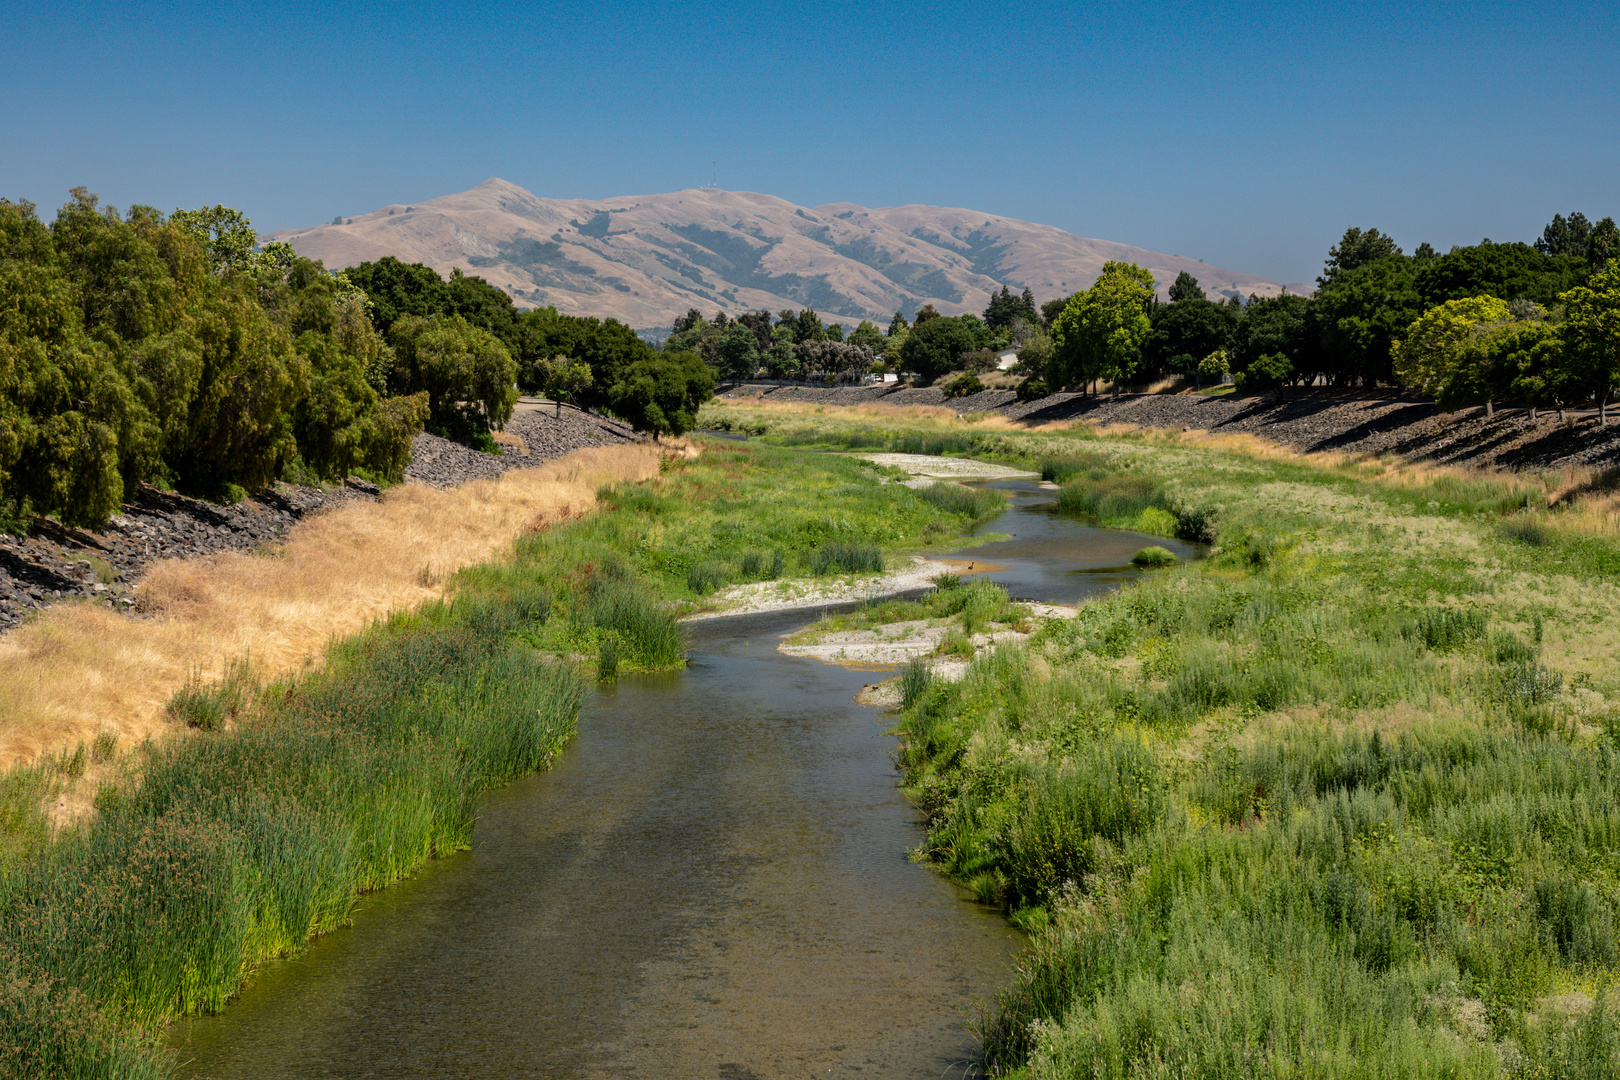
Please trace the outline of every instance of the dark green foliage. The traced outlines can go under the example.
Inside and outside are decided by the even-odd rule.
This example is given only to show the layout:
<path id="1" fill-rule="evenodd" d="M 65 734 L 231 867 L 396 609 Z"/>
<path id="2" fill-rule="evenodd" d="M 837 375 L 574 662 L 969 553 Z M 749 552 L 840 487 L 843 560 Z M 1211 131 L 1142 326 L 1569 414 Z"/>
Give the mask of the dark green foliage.
<path id="1" fill-rule="evenodd" d="M 1020 296 L 1013 296 L 1007 286 L 1003 285 L 999 293 L 992 293 L 990 301 L 982 316 L 982 323 L 991 330 L 1003 330 L 1009 327 L 1015 319 L 1024 319 L 1033 325 L 1040 317 L 1035 308 L 1033 294 L 1026 288 Z"/>
<path id="2" fill-rule="evenodd" d="M 246 219 L 222 206 L 165 217 L 142 206 L 122 216 L 79 188 L 48 230 L 34 215 L 32 206 L 0 200 L 0 291 L 13 299 L 0 320 L 0 504 L 59 516 L 68 524 L 102 525 L 132 485 L 152 479 L 213 498 L 235 487 L 257 491 L 295 461 L 325 480 L 394 462 L 413 434 L 377 420 L 379 342 L 364 311 L 364 298 L 282 244 L 254 255 Z"/>
<path id="3" fill-rule="evenodd" d="M 914 658 L 902 671 L 901 682 L 902 708 L 910 708 L 923 698 L 932 682 L 932 670 L 925 658 Z"/>
<path id="4" fill-rule="evenodd" d="M 1190 376 L 1195 373 L 1197 360 L 1230 345 L 1239 324 L 1238 314 L 1226 306 L 1208 301 L 1194 282 L 1195 294 L 1168 305 L 1156 305 L 1151 312 L 1152 328 L 1143 343 L 1139 377 L 1148 379 L 1170 374 Z"/>
<path id="5" fill-rule="evenodd" d="M 1234 372 L 1234 384 L 1238 393 L 1253 393 L 1281 389 L 1296 373 L 1288 357 L 1281 353 L 1260 355 L 1246 369 Z"/>
<path id="6" fill-rule="evenodd" d="M 974 349 L 976 344 L 972 330 L 958 318 L 936 317 L 917 322 L 902 346 L 899 361 L 903 370 L 915 373 L 928 382 L 956 368 L 962 355 Z"/>
<path id="7" fill-rule="evenodd" d="M 983 382 L 973 372 L 966 372 L 950 382 L 944 389 L 945 397 L 951 399 L 967 396 L 983 392 L 986 388 Z"/>
<path id="8" fill-rule="evenodd" d="M 1017 389 L 1018 400 L 1023 401 L 1034 400 L 1048 396 L 1051 392 L 1047 383 L 1039 378 L 1031 377 L 1020 383 Z"/>
<path id="9" fill-rule="evenodd" d="M 1508 519 L 1498 527 L 1504 537 L 1532 547 L 1544 547 L 1550 542 L 1551 534 L 1544 525 L 1529 517 Z"/>
<path id="10" fill-rule="evenodd" d="M 510 418 L 518 396 L 513 388 L 517 367 L 507 349 L 497 338 L 457 315 L 405 316 L 395 320 L 388 334 L 397 358 L 389 378 L 390 389 L 398 395 L 427 394 L 428 424 L 438 434 L 465 442 L 487 439 L 490 431 L 504 425 Z"/>
<path id="11" fill-rule="evenodd" d="M 779 578 L 784 568 L 784 553 L 779 549 L 773 551 L 768 557 L 759 551 L 750 549 L 743 554 L 740 566 L 743 578 L 750 580 L 774 580 Z"/>
<path id="12" fill-rule="evenodd" d="M 713 396 L 715 373 L 694 353 L 655 354 L 631 364 L 609 392 L 609 403 L 616 414 L 626 419 L 639 431 L 651 432 L 656 436 L 664 434 L 682 435 L 695 424 L 698 407 Z"/>
<path id="13" fill-rule="evenodd" d="M 975 488 L 944 481 L 940 481 L 916 490 L 916 494 L 930 504 L 949 513 L 958 514 L 972 522 L 985 520 L 1003 511 L 1006 505 L 1006 499 L 994 490 Z"/>
<path id="14" fill-rule="evenodd" d="M 809 565 L 811 572 L 818 576 L 836 573 L 881 573 L 886 568 L 881 548 L 875 545 L 852 542 L 837 541 L 822 546 L 811 554 Z"/>

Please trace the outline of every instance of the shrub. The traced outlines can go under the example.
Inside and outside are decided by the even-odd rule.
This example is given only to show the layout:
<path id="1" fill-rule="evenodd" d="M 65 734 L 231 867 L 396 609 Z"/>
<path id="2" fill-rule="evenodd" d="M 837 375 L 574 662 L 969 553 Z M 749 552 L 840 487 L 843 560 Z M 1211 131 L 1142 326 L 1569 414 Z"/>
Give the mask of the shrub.
<path id="1" fill-rule="evenodd" d="M 1051 391 L 1047 383 L 1043 379 L 1033 377 L 1024 380 L 1017 388 L 1017 398 L 1021 401 L 1030 401 L 1050 396 Z"/>
<path id="2" fill-rule="evenodd" d="M 982 392 L 986 389 L 982 381 L 973 372 L 966 372 L 959 376 L 944 387 L 943 391 L 946 398 L 951 399 L 968 396 Z"/>
<path id="3" fill-rule="evenodd" d="M 1175 554 L 1160 546 L 1150 546 L 1140 550 L 1132 558 L 1132 563 L 1145 568 L 1153 568 L 1174 565 L 1177 561 Z"/>
<path id="4" fill-rule="evenodd" d="M 1543 547 L 1549 544 L 1552 539 L 1552 533 L 1543 525 L 1532 518 L 1523 517 L 1511 519 L 1498 527 L 1501 535 L 1508 539 L 1533 547 Z"/>

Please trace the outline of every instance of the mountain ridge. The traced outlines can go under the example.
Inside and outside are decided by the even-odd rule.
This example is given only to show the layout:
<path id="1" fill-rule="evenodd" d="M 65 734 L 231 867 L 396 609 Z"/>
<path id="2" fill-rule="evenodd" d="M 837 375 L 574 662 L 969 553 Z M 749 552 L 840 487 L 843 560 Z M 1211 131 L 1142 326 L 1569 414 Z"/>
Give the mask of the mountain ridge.
<path id="1" fill-rule="evenodd" d="M 808 306 L 837 321 L 887 321 L 896 309 L 911 314 L 927 302 L 946 315 L 980 310 L 1003 284 L 1016 292 L 1029 287 L 1039 303 L 1087 287 L 1110 258 L 1148 267 L 1162 296 L 1181 269 L 1193 273 L 1211 297 L 1279 294 L 1286 286 L 1265 278 L 1117 243 L 1075 236 L 1055 227 L 959 208 L 910 205 L 872 209 L 845 202 L 805 208 L 771 195 L 706 188 L 595 200 L 542 198 L 497 177 L 471 189 L 413 204 L 393 204 L 332 224 L 264 233 L 260 241 L 283 241 L 334 270 L 390 255 L 431 266 L 443 276 L 458 268 L 509 292 L 519 307 L 552 306 L 569 314 L 616 318 L 634 328 L 664 327 L 690 308 L 738 311 Z"/>

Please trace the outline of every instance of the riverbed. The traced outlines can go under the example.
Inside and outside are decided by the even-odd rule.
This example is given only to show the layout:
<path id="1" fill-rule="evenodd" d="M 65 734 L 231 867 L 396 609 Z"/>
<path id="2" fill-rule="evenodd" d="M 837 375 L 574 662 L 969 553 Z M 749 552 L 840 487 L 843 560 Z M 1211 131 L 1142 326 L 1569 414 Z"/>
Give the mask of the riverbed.
<path id="1" fill-rule="evenodd" d="M 803 610 L 720 618 L 691 626 L 690 667 L 676 674 L 624 677 L 587 699 L 576 740 L 552 769 L 489 795 L 469 850 L 430 864 L 418 877 L 362 901 L 350 926 L 317 941 L 301 957 L 262 970 L 223 1015 L 178 1024 L 171 1035 L 185 1076 L 225 1078 L 376 1077 L 717 1078 L 974 1076 L 975 1045 L 967 1026 L 1008 979 L 1022 939 L 998 914 L 906 856 L 923 837 L 915 811 L 898 792 L 884 716 L 853 699 L 874 674 L 781 655 L 775 643 L 821 613 Z M 1068 604 L 1130 578 L 1129 556 L 1156 539 L 1094 529 L 1051 513 L 1051 496 L 1027 479 L 988 482 L 1009 492 L 1009 511 L 983 528 L 1013 536 L 959 553 L 990 562 L 1015 596 Z"/>

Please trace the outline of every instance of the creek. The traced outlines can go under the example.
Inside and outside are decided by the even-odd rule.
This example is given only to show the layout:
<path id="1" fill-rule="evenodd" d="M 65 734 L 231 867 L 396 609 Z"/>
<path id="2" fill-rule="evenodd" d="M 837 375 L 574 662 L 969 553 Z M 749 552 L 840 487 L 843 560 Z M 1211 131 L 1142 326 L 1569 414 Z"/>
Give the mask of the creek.
<path id="1" fill-rule="evenodd" d="M 885 718 L 852 699 L 873 674 L 780 655 L 775 642 L 822 612 L 799 610 L 692 623 L 689 667 L 675 674 L 624 677 L 587 698 L 576 739 L 552 769 L 489 794 L 481 810 L 470 851 L 432 862 L 412 879 L 362 900 L 350 926 L 319 939 L 297 958 L 265 967 L 223 1014 L 177 1023 L 169 1035 L 185 1078 L 593 1078 L 958 1077 L 974 1075 L 975 1043 L 965 1027 L 1008 978 L 1023 939 L 996 913 L 906 855 L 923 837 L 916 813 L 898 791 Z M 1008 511 L 983 529 L 1013 535 L 957 554 L 1001 567 L 991 576 L 1018 598 L 1071 603 L 1135 577 L 1129 556 L 1152 542 L 1193 558 L 1188 544 L 1093 528 L 1053 513 L 1051 494 L 1027 479 L 984 483 L 1011 493 Z"/>

